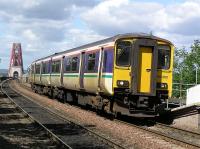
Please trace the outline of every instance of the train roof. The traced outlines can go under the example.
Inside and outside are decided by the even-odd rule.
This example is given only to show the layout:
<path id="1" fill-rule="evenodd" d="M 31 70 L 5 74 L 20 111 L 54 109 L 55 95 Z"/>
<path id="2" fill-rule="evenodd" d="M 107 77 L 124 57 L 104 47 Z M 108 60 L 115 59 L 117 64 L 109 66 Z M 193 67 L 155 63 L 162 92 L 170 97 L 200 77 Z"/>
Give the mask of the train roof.
<path id="1" fill-rule="evenodd" d="M 170 44 L 173 44 L 168 40 L 164 39 L 150 34 L 142 33 L 128 33 L 124 34 L 119 34 L 112 37 L 111 37 L 101 40 L 94 42 L 84 45 L 74 48 L 67 50 L 62 51 L 45 57 L 38 59 L 33 62 L 35 62 L 45 59 L 55 56 L 58 56 L 63 54 L 67 52 L 72 52 L 77 50 L 84 49 L 94 46 L 104 44 L 109 42 L 113 42 L 117 40 L 117 39 L 124 38 L 146 38 L 153 39 L 166 42 Z"/>

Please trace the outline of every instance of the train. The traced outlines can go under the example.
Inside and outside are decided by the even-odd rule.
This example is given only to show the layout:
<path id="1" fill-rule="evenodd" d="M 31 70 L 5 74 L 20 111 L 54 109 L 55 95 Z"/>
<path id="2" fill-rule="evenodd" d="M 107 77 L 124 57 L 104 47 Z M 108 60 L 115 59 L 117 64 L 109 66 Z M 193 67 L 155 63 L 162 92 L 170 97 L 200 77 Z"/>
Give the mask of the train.
<path id="1" fill-rule="evenodd" d="M 36 60 L 31 63 L 28 78 L 28 80 L 31 85 L 32 90 L 37 93 L 46 95 L 52 98 L 56 98 L 63 102 L 72 102 L 83 106 L 87 106 L 95 109 L 115 116 L 119 114 L 136 117 L 153 117 L 158 116 L 167 111 L 166 101 L 172 96 L 172 78 L 173 62 L 174 46 L 170 41 L 150 34 L 140 33 L 129 33 L 127 34 L 121 34 L 102 40 L 64 51 Z"/>

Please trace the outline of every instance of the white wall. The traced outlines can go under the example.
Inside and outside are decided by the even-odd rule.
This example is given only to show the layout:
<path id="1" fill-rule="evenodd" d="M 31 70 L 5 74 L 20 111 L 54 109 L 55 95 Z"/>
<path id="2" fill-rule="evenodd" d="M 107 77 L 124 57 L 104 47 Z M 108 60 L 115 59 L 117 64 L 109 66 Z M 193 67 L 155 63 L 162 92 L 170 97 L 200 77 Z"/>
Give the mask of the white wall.
<path id="1" fill-rule="evenodd" d="M 187 92 L 186 105 L 199 104 L 200 104 L 200 84 L 198 85 L 197 85 L 188 89 L 187 88 Z"/>

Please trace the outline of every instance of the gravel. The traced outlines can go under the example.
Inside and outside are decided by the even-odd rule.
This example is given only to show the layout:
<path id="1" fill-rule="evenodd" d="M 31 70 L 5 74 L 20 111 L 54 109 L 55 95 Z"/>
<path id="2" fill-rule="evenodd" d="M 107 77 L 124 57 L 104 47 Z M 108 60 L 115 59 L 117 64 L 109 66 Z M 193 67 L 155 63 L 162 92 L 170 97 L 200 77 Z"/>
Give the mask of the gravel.
<path id="1" fill-rule="evenodd" d="M 59 147 L 59 144 L 55 141 L 53 141 L 51 137 L 47 136 L 47 132 L 37 125 L 36 124 L 33 120 L 28 117 L 22 112 L 19 109 L 17 110 L 15 105 L 10 102 L 10 99 L 6 98 L 0 98 L 0 148 L 3 149 L 9 149 L 30 148 L 50 148 L 54 149 Z"/>
<path id="2" fill-rule="evenodd" d="M 33 93 L 29 88 L 17 83 L 13 81 L 11 84 L 11 86 L 25 95 L 31 98 L 36 102 L 37 102 L 55 111 L 60 113 L 64 116 L 71 120 L 79 123 L 82 125 L 87 126 L 92 130 L 116 142 L 124 145 L 124 147 L 132 149 L 132 148 L 159 149 L 180 149 L 185 148 L 181 146 L 168 141 L 164 139 L 146 132 L 134 127 L 119 123 L 120 122 L 112 121 L 110 120 L 100 116 L 96 115 L 96 113 L 78 108 L 77 107 L 66 104 L 61 103 L 56 100 L 54 100 L 50 99 L 45 96 L 43 96 Z"/>
<path id="3" fill-rule="evenodd" d="M 200 133 L 200 129 L 198 125 L 198 114 L 193 115 L 189 116 L 176 119 L 174 121 L 172 125 L 172 126 L 184 129 L 191 131 L 198 132 Z"/>

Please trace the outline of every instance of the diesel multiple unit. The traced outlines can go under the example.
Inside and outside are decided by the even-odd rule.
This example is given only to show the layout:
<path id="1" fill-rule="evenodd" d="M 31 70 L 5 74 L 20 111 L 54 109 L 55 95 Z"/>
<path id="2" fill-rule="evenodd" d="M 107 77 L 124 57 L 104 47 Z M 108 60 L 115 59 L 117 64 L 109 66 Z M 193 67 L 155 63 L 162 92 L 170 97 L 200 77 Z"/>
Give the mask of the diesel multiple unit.
<path id="1" fill-rule="evenodd" d="M 165 109 L 165 100 L 171 96 L 172 92 L 172 76 L 173 58 L 174 46 L 170 41 L 154 36 L 146 34 L 123 34 L 99 41 L 76 48 L 68 50 L 34 61 L 31 65 L 31 69 L 29 79 L 33 90 L 38 93 L 45 94 L 53 98 L 57 98 L 61 100 L 74 102 L 83 105 L 89 106 L 106 112 L 112 114 L 122 114 L 134 116 L 150 116 L 157 115 Z"/>

